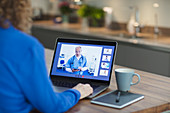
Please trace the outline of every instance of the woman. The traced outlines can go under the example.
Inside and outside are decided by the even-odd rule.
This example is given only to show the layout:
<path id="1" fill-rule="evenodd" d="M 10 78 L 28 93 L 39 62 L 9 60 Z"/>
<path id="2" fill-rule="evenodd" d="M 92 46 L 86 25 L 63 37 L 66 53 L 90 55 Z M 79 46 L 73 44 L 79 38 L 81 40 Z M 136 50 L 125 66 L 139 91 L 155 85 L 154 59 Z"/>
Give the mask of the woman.
<path id="1" fill-rule="evenodd" d="M 30 0 L 0 0 L 0 102 L 0 113 L 4 112 L 11 113 L 21 113 L 19 112 L 25 113 L 30 111 L 35 108 L 42 112 L 47 112 L 51 113 L 56 112 L 64 112 L 66 111 L 77 103 L 79 99 L 81 99 L 87 96 L 92 93 L 92 88 L 87 84 L 80 84 L 76 86 L 72 89 L 66 91 L 62 93 L 54 93 L 51 83 L 48 77 L 47 72 L 45 65 L 44 51 L 44 47 L 34 38 L 23 32 L 29 32 L 31 25 L 31 13 Z"/>

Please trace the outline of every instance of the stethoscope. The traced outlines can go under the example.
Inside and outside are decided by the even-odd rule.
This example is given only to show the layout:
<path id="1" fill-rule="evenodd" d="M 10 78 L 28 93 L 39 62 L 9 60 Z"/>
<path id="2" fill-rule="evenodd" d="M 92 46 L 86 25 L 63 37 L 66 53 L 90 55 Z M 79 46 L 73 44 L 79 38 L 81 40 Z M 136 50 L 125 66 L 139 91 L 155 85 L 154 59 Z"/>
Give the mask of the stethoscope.
<path id="1" fill-rule="evenodd" d="M 81 56 L 79 60 L 79 63 L 82 63 L 83 61 L 83 56 Z M 73 60 L 71 64 L 75 64 L 74 63 L 76 56 L 74 54 L 73 59 Z"/>

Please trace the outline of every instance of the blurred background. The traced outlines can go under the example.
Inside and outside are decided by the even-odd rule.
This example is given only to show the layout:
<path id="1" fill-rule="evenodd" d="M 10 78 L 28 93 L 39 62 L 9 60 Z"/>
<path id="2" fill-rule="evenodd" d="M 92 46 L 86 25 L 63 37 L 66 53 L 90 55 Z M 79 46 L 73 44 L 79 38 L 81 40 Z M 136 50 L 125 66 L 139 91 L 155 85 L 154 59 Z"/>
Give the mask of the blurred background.
<path id="1" fill-rule="evenodd" d="M 52 49 L 54 48 L 56 38 L 62 37 L 69 38 L 78 38 L 100 40 L 117 41 L 119 44 L 117 52 L 116 62 L 115 63 L 119 65 L 126 66 L 166 76 L 170 76 L 170 14 L 167 12 L 170 10 L 169 3 L 170 5 L 170 0 L 32 0 L 33 24 L 32 30 L 32 35 L 39 39 L 42 44 L 47 48 Z"/>
<path id="2" fill-rule="evenodd" d="M 146 27 L 154 27 L 156 23 L 159 27 L 165 28 L 169 28 L 170 26 L 170 15 L 168 15 L 167 11 L 169 11 L 170 7 L 169 8 L 170 1 L 168 0 L 121 0 L 105 0 L 107 1 L 99 0 L 32 0 L 32 4 L 34 17 L 32 18 L 39 19 L 50 19 L 46 16 L 54 16 L 63 15 L 63 13 L 64 12 L 60 11 L 60 5 L 66 5 L 61 3 L 66 3 L 67 6 L 67 2 L 72 11 L 70 12 L 68 11 L 69 16 L 77 17 L 80 16 L 76 14 L 76 11 L 82 7 L 80 6 L 84 4 L 89 5 L 103 9 L 105 8 L 105 11 L 110 13 L 112 15 L 111 19 L 113 23 L 111 24 L 114 24 L 114 22 L 122 24 L 127 24 L 131 18 L 133 13 L 135 17 L 135 10 L 137 11 L 136 13 L 138 13 L 137 16 L 136 20 L 142 25 Z M 38 18 L 37 16 L 41 16 L 39 15 L 43 16 Z"/>

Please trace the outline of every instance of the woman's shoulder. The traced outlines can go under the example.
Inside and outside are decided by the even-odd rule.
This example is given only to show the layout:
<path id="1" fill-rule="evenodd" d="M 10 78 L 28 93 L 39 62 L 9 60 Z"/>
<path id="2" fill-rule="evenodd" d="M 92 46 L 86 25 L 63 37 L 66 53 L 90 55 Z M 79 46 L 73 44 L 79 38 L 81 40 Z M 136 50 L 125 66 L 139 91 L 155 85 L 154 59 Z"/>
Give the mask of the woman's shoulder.
<path id="1" fill-rule="evenodd" d="M 0 54 L 4 55 L 0 57 L 3 57 L 8 58 L 8 56 L 11 60 L 11 56 L 16 57 L 14 58 L 19 58 L 26 54 L 29 54 L 29 52 L 37 50 L 35 51 L 44 51 L 44 48 L 42 44 L 34 37 L 21 31 L 16 29 L 11 29 L 13 30 L 7 30 L 3 32 L 2 38 L 0 38 Z M 8 31 L 10 32 L 7 32 Z"/>
<path id="2" fill-rule="evenodd" d="M 32 36 L 21 31 L 18 31 L 18 38 L 17 36 L 18 40 L 17 38 L 18 42 L 20 42 L 20 44 L 23 44 L 29 47 L 38 46 L 42 46 L 43 47 L 41 43 L 40 44 L 39 40 Z"/>

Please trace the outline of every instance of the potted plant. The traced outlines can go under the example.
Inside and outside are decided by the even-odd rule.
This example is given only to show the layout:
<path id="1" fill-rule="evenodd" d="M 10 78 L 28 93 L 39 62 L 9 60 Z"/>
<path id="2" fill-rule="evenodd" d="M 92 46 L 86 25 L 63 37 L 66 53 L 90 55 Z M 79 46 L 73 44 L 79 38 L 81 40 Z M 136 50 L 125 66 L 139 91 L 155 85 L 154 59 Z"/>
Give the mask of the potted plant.
<path id="1" fill-rule="evenodd" d="M 82 19 L 82 28 L 84 31 L 88 31 L 88 25 L 89 25 L 88 21 L 88 17 L 90 17 L 90 9 L 91 11 L 90 6 L 86 5 L 82 5 L 78 11 L 77 10 L 78 17 L 79 15 Z"/>
<path id="2" fill-rule="evenodd" d="M 90 26 L 95 27 L 102 27 L 104 25 L 104 21 L 105 11 L 104 13 L 103 9 L 95 7 L 93 7 L 92 6 L 91 11 L 90 15 L 91 13 L 89 20 L 90 21 L 89 24 Z"/>
<path id="3" fill-rule="evenodd" d="M 104 20 L 103 22 L 105 14 L 103 10 L 103 9 L 92 6 L 86 5 L 82 5 L 78 11 L 77 12 L 80 17 L 85 18 L 86 18 L 86 21 L 88 18 L 89 23 L 87 24 L 93 27 L 99 27 L 104 25 Z M 85 20 L 84 18 L 83 20 Z"/>
<path id="4" fill-rule="evenodd" d="M 59 5 L 59 9 L 62 15 L 63 21 L 64 23 L 68 23 L 68 17 L 69 15 L 72 11 L 71 7 L 70 9 L 70 4 L 68 2 L 64 1 L 62 2 L 60 2 Z"/>

